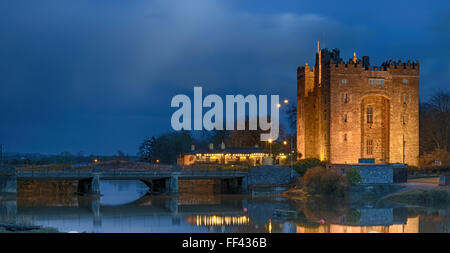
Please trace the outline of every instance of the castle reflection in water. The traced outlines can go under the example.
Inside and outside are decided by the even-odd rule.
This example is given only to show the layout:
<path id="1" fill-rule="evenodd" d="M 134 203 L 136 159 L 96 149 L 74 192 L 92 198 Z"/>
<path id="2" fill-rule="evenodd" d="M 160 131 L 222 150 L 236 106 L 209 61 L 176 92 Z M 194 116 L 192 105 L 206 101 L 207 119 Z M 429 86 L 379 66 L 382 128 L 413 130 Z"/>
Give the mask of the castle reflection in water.
<path id="1" fill-rule="evenodd" d="M 379 225 L 367 226 L 356 226 L 336 224 L 324 224 L 317 227 L 296 226 L 296 233 L 419 233 L 419 216 L 412 218 L 407 218 L 406 224 Z"/>
<path id="2" fill-rule="evenodd" d="M 282 231 L 273 231 L 274 225 L 270 218 L 265 227 L 269 233 L 276 232 L 314 233 L 419 233 L 419 216 L 416 217 L 408 218 L 405 224 L 377 225 L 366 226 L 356 225 L 332 224 L 321 224 L 317 226 L 292 225 L 291 223 L 278 224 Z M 220 216 L 212 215 L 210 216 L 197 216 L 189 217 L 185 220 L 192 225 L 205 227 L 226 226 L 238 226 L 243 225 L 247 226 L 251 224 L 249 216 L 239 216 L 235 217 L 227 216 Z"/>
<path id="3" fill-rule="evenodd" d="M 341 201 L 327 201 L 305 202 L 293 200 L 278 196 L 268 197 L 245 195 L 224 195 L 209 193 L 197 185 L 185 190 L 190 193 L 183 193 L 179 196 L 154 196 L 146 195 L 146 186 L 134 181 L 121 181 L 119 182 L 101 182 L 102 191 L 105 195 L 100 198 L 88 198 L 74 195 L 69 187 L 59 184 L 56 188 L 49 184 L 45 187 L 34 187 L 30 184 L 18 194 L 17 199 L 0 201 L 0 222 L 41 225 L 55 228 L 63 232 L 75 231 L 82 232 L 207 232 L 292 233 L 422 233 L 426 232 L 449 233 L 449 207 L 434 208 L 375 205 L 352 206 Z M 296 211 L 295 217 L 280 217 L 273 214 L 275 209 Z M 205 184 L 203 188 L 213 188 L 212 184 Z M 194 192 L 201 189 L 202 194 Z"/>

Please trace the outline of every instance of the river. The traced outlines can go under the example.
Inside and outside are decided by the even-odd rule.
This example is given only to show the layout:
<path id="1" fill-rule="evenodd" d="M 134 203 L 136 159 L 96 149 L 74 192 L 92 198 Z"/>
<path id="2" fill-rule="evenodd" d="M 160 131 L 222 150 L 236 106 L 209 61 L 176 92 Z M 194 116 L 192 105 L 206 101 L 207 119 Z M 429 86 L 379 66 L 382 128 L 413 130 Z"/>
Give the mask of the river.
<path id="1" fill-rule="evenodd" d="M 449 233 L 449 217 L 450 207 L 430 208 L 379 204 L 349 205 L 340 200 L 300 201 L 277 196 L 228 195 L 214 194 L 214 181 L 188 182 L 180 182 L 180 194 L 176 196 L 151 196 L 146 194 L 148 190 L 145 184 L 138 181 L 124 181 L 101 181 L 100 185 L 102 194 L 101 198 L 76 196 L 74 182 L 20 182 L 17 199 L 0 201 L 0 222 L 40 225 L 55 228 L 62 232 L 87 232 L 91 233 L 114 232 L 124 233 L 131 232 L 170 232 L 193 233 L 218 232 L 325 233 L 367 233 L 371 232 L 388 233 L 423 233 L 428 232 Z M 288 210 L 295 211 L 295 217 L 280 217 L 274 214 L 274 210 Z"/>

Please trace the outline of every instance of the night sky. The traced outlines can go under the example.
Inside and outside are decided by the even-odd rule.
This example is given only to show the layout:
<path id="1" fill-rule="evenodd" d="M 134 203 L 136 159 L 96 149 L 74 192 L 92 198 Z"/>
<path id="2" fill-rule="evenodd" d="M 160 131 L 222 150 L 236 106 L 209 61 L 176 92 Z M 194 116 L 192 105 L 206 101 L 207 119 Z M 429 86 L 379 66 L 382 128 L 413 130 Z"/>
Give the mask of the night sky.
<path id="1" fill-rule="evenodd" d="M 64 151 L 103 154 L 116 153 L 118 149 L 134 155 L 142 138 L 170 131 L 170 118 L 174 109 L 170 108 L 171 97 L 180 93 L 192 96 L 194 85 L 203 86 L 203 94 L 279 94 L 281 99 L 288 98 L 295 102 L 296 84 L 296 67 L 307 62 L 313 65 L 317 39 L 321 41 L 321 47 L 341 48 L 341 56 L 345 61 L 356 51 L 358 57 L 369 54 L 372 65 L 378 65 L 385 60 L 419 60 L 421 73 L 420 100 L 425 101 L 436 89 L 447 89 L 450 83 L 450 2 L 446 0 L 438 1 L 319 1 L 267 1 L 257 0 L 197 1 L 146 0 L 122 1 L 109 0 L 99 1 L 80 1 L 49 0 L 41 1 L 1 0 L 0 5 L 0 140 L 6 151 L 23 152 L 58 153 Z"/>

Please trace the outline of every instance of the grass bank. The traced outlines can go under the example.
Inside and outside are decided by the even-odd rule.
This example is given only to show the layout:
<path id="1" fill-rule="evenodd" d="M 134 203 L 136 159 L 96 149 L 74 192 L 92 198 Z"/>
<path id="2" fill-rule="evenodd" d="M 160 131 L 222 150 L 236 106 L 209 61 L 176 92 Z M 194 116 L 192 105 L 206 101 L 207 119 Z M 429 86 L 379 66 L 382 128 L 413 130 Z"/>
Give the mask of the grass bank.
<path id="1" fill-rule="evenodd" d="M 387 201 L 399 203 L 411 205 L 430 206 L 446 206 L 450 205 L 450 190 L 442 189 L 431 189 L 429 190 L 413 190 L 392 194 L 382 199 L 385 201 Z"/>

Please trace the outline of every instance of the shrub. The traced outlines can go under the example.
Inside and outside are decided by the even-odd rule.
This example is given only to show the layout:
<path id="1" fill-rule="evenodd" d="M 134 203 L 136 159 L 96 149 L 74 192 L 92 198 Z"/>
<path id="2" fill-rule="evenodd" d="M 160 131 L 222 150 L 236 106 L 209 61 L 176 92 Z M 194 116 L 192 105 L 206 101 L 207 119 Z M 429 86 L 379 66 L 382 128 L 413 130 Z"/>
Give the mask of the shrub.
<path id="1" fill-rule="evenodd" d="M 356 168 L 354 167 L 346 171 L 345 176 L 346 179 L 348 184 L 351 185 L 357 185 L 361 183 L 362 179 L 359 170 Z"/>
<path id="2" fill-rule="evenodd" d="M 324 166 L 324 165 L 320 160 L 313 158 L 306 158 L 308 159 L 303 159 L 295 162 L 293 165 L 293 169 L 301 176 L 305 175 L 306 171 L 310 168 L 312 168 L 318 166 Z"/>
<path id="3" fill-rule="evenodd" d="M 324 167 L 320 166 L 316 166 L 307 170 L 302 180 L 302 184 L 306 191 L 311 193 L 318 194 L 324 194 L 343 195 L 346 186 L 344 177 L 341 176 L 337 173 Z"/>

